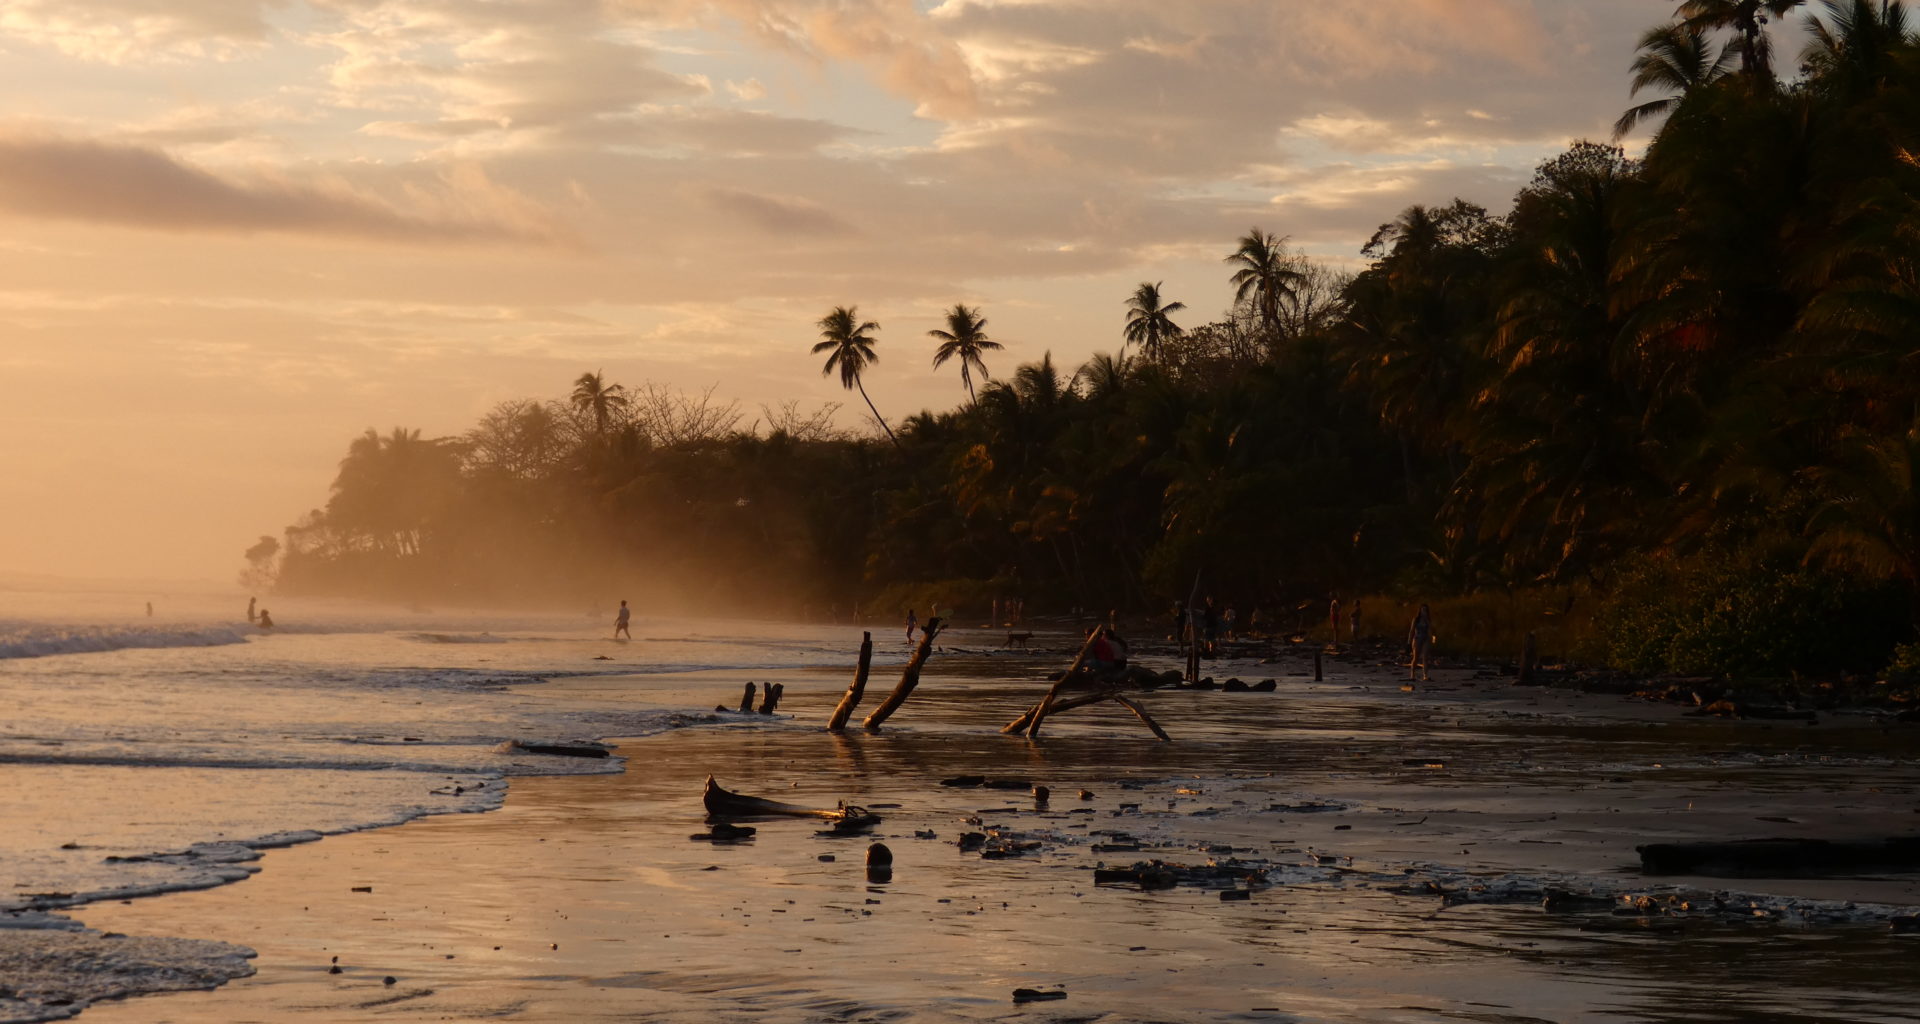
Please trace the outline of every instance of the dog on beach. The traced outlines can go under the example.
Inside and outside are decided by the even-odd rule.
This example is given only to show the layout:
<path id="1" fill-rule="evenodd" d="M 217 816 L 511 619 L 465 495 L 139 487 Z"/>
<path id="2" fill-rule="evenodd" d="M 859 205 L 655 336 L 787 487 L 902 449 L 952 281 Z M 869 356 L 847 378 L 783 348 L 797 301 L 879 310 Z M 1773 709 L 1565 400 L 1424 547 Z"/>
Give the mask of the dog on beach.
<path id="1" fill-rule="evenodd" d="M 1029 632 L 1009 632 L 1003 645 L 1003 649 L 1010 648 L 1026 649 L 1027 645 L 1033 634 Z"/>

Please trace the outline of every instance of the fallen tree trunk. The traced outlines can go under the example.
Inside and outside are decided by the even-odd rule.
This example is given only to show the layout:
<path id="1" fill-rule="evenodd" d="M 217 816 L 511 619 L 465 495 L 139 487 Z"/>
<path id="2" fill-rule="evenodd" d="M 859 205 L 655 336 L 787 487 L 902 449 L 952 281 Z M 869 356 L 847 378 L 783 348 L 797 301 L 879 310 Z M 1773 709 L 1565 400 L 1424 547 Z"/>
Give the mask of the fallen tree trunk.
<path id="1" fill-rule="evenodd" d="M 710 775 L 706 781 L 703 793 L 703 804 L 710 817 L 765 817 L 769 816 L 817 818 L 840 823 L 878 822 L 881 818 L 864 808 L 842 803 L 835 809 L 818 809 L 735 793 L 725 789 Z"/>
<path id="2" fill-rule="evenodd" d="M 903 670 L 901 679 L 893 691 L 863 722 L 863 729 L 876 730 L 906 701 L 918 684 L 923 665 L 930 655 L 934 641 L 941 629 L 941 618 L 934 617 L 929 619 L 923 631 L 922 639 L 914 654 Z"/>
<path id="3" fill-rule="evenodd" d="M 1920 835 L 1860 841 L 1776 838 L 1719 842 L 1647 844 L 1637 847 L 1644 871 L 1655 874 L 1687 874 L 1720 877 L 1817 877 L 1836 874 L 1920 871 Z"/>
<path id="4" fill-rule="evenodd" d="M 1051 711 L 1062 690 L 1066 688 L 1075 681 L 1081 667 L 1090 655 L 1093 646 L 1101 634 L 1097 627 L 1086 638 L 1076 658 L 1065 674 L 1052 685 L 1036 709 L 1027 728 L 1026 733 L 1029 739 L 1037 738 L 1044 720 Z"/>
<path id="5" fill-rule="evenodd" d="M 855 676 L 848 690 L 843 696 L 830 717 L 827 730 L 837 732 L 843 730 L 851 714 L 863 698 L 870 670 L 873 648 L 871 631 L 863 632 L 863 641 L 860 648 Z"/>
<path id="6" fill-rule="evenodd" d="M 1072 696 L 1057 702 L 1051 714 L 1057 714 L 1110 699 L 1114 696 L 1112 690 L 1102 690 L 1097 692 Z M 1013 734 L 1022 732 L 1028 727 L 1040 707 L 1036 704 L 1000 731 L 1004 734 Z"/>

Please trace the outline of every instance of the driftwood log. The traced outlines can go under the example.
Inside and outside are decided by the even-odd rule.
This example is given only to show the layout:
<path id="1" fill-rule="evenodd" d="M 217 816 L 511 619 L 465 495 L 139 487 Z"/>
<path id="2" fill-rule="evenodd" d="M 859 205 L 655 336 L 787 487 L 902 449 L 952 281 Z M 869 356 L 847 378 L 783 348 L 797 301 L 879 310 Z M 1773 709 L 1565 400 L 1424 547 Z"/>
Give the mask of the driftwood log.
<path id="1" fill-rule="evenodd" d="M 917 649 L 903 670 L 901 678 L 893 691 L 863 722 L 863 728 L 876 731 L 906 701 L 918 684 L 923 666 L 931 654 L 934 642 L 941 629 L 941 617 L 932 617 L 928 621 Z"/>
<path id="2" fill-rule="evenodd" d="M 1081 667 L 1090 655 L 1093 646 L 1101 634 L 1098 628 L 1089 633 L 1073 663 L 1062 677 L 1051 686 L 1036 709 L 1027 727 L 1028 739 L 1036 738 L 1045 719 L 1052 709 L 1061 692 L 1075 682 Z"/>
<path id="3" fill-rule="evenodd" d="M 856 672 L 849 688 L 833 711 L 827 726 L 827 730 L 837 732 L 843 730 L 852 713 L 862 700 L 869 675 L 873 650 L 872 633 L 865 631 L 860 649 Z"/>
<path id="4" fill-rule="evenodd" d="M 1637 847 L 1644 871 L 1654 874 L 1686 874 L 1716 877 L 1819 877 L 1841 874 L 1920 871 L 1920 835 L 1860 841 L 1831 841 L 1816 839 L 1769 838 L 1738 841 L 1648 844 Z"/>

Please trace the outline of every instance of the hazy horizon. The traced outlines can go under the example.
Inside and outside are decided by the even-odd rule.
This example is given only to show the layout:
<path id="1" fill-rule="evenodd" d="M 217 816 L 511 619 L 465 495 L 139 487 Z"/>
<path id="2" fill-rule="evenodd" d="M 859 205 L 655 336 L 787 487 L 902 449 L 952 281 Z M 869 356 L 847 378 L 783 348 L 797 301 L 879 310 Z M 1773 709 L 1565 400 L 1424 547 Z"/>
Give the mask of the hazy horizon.
<path id="1" fill-rule="evenodd" d="M 231 579 L 246 546 L 320 504 L 349 440 L 369 427 L 456 435 L 502 399 L 559 397 L 587 369 L 632 386 L 650 380 L 740 401 L 749 421 L 760 404 L 848 402 L 807 351 L 825 309 L 851 303 L 884 326 L 866 387 L 889 420 L 962 400 L 956 369 L 931 370 L 928 331 L 954 301 L 980 305 L 1005 350 L 989 363 L 999 373 L 1049 352 L 1065 367 L 1119 346 L 1123 299 L 1140 280 L 1163 280 L 1192 325 L 1219 317 L 1231 300 L 1220 259 L 1251 225 L 1285 235 L 1319 257 L 1351 263 L 1372 229 L 1408 204 L 1463 197 L 1499 210 L 1537 162 L 1578 137 L 1602 138 L 1628 100 L 1626 70 L 1637 34 L 1672 11 L 1669 3 L 1428 0 L 1308 9 L 1243 0 L 1167 8 L 1140 0 L 817 4 L 799 0 L 468 5 L 437 0 L 183 0 L 160 9 L 123 0 L 25 0 L 0 13 L 7 99 L 0 101 L 0 324 L 1 480 L 0 569 L 71 577 Z M 863 426 L 856 395 L 840 423 Z"/>

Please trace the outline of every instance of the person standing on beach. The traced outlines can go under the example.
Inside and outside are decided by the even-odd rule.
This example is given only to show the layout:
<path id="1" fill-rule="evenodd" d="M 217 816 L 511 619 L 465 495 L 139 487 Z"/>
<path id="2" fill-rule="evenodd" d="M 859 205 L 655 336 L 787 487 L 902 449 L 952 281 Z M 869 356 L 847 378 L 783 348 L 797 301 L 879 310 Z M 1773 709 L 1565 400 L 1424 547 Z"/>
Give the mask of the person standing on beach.
<path id="1" fill-rule="evenodd" d="M 1232 642 L 1236 637 L 1236 631 L 1237 613 L 1235 607 L 1229 606 L 1225 611 L 1222 618 L 1224 634 L 1227 641 Z"/>
<path id="2" fill-rule="evenodd" d="M 1331 642 L 1337 646 L 1340 641 L 1341 613 L 1341 602 L 1335 592 L 1330 599 L 1329 617 L 1331 630 Z"/>
<path id="3" fill-rule="evenodd" d="M 1431 681 L 1429 668 L 1430 652 L 1433 634 L 1430 607 L 1423 603 L 1419 608 L 1411 623 L 1408 638 L 1410 652 L 1408 680 L 1416 679 L 1416 672 L 1427 681 Z"/>
<path id="4" fill-rule="evenodd" d="M 153 606 L 150 601 L 145 603 L 145 611 L 146 617 L 151 618 L 153 615 Z"/>
<path id="5" fill-rule="evenodd" d="M 623 636 L 631 641 L 630 624 L 631 613 L 626 600 L 622 599 L 616 615 L 616 622 L 613 637 L 617 640 Z"/>
<path id="6" fill-rule="evenodd" d="M 910 643 L 913 639 L 918 622 L 916 611 L 913 609 L 909 609 L 906 620 L 905 631 L 906 640 Z"/>
<path id="7" fill-rule="evenodd" d="M 250 623 L 255 623 L 258 617 L 256 610 L 257 597 L 250 597 L 247 612 L 247 618 Z"/>

